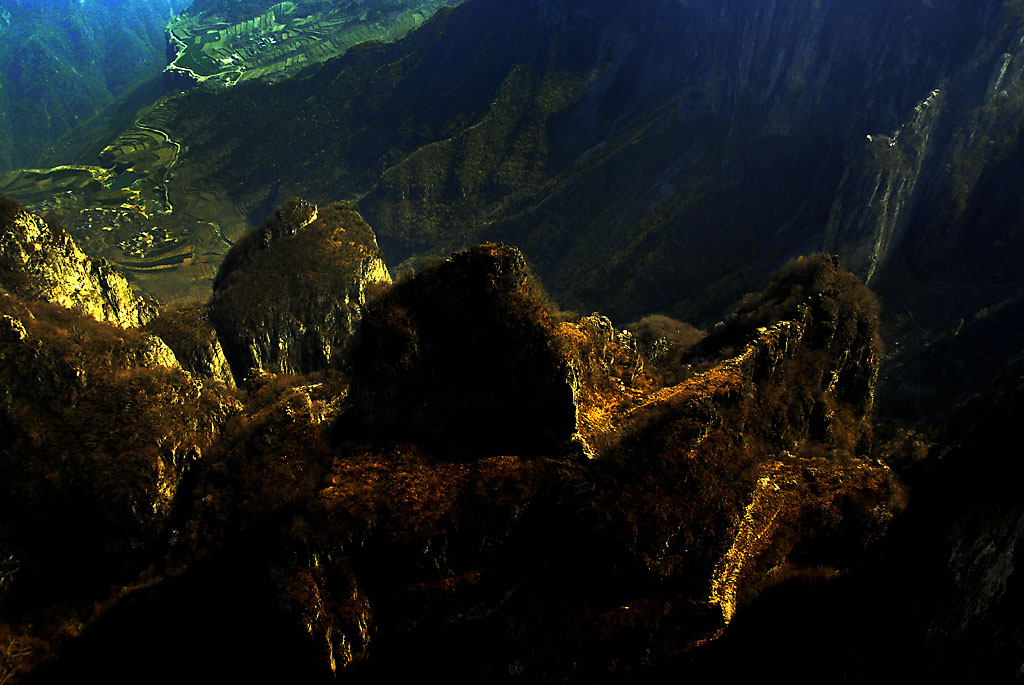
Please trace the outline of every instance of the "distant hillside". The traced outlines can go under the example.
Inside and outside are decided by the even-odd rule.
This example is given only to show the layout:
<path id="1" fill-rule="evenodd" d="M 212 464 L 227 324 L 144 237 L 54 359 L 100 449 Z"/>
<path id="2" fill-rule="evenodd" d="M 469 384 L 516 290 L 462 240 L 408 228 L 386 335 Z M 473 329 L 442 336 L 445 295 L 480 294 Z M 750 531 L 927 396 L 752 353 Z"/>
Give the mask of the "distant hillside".
<path id="1" fill-rule="evenodd" d="M 440 253 L 486 239 L 519 244 L 564 307 L 604 311 L 621 320 L 660 310 L 698 323 L 715 323 L 729 304 L 792 255 L 820 248 L 846 161 L 863 146 L 866 134 L 893 132 L 934 88 L 968 60 L 1001 9 L 995 0 L 982 10 L 961 1 L 939 11 L 916 2 L 795 3 L 773 12 L 750 2 L 668 4 L 651 0 L 633 4 L 596 0 L 585 6 L 564 0 L 537 3 L 474 0 L 437 15 L 425 27 L 396 44 L 368 44 L 280 85 L 237 86 L 229 93 L 196 93 L 166 109 L 167 131 L 190 146 L 176 174 L 182 189 L 220 188 L 256 222 L 280 202 L 298 194 L 320 202 L 355 198 L 378 235 L 386 260 L 394 264 L 425 252 Z M 887 45 L 912 45 L 904 51 L 874 49 L 877 36 Z"/>
<path id="2" fill-rule="evenodd" d="M 337 2 L 333 0 L 299 0 L 283 3 L 276 0 L 192 0 L 185 11 L 187 15 L 196 16 L 201 15 L 216 16 L 227 22 L 234 23 L 250 19 L 267 11 L 274 6 L 287 5 L 297 5 L 296 11 L 303 14 L 310 14 L 326 7 L 331 6 L 353 13 L 381 13 L 397 8 L 421 3 L 409 0 L 346 0 L 346 2 Z"/>
<path id="3" fill-rule="evenodd" d="M 353 46 L 370 41 L 390 42 L 400 38 L 421 25 L 442 6 L 459 4 L 462 0 L 352 0 L 345 2 L 326 0 L 306 0 L 278 2 L 263 0 L 228 2 L 217 0 L 197 0 L 168 26 L 171 53 L 168 70 L 186 80 L 229 87 L 248 80 L 279 81 L 291 77 L 304 68 L 343 54 Z"/>
<path id="4" fill-rule="evenodd" d="M 164 27 L 174 14 L 186 5 L 187 0 L 6 0 L 0 8 L 0 169 L 31 166 L 48 145 L 97 114 L 145 77 L 159 74 L 165 64 L 166 46 Z"/>
<path id="5" fill-rule="evenodd" d="M 891 377 L 918 399 L 918 378 L 934 378 L 904 354 L 963 325 L 968 328 L 1024 301 L 1020 256 L 1024 249 L 1019 193 L 1024 102 L 1020 4 L 1004 0 L 893 3 L 824 1 L 765 5 L 747 0 L 677 3 L 549 0 L 529 3 L 475 0 L 439 14 L 408 38 L 393 44 L 368 44 L 282 84 L 239 86 L 227 94 L 195 93 L 160 112 L 167 130 L 190 146 L 175 173 L 183 196 L 225 197 L 254 223 L 288 197 L 300 195 L 320 203 L 353 198 L 376 233 L 386 262 L 392 265 L 494 239 L 519 245 L 562 307 L 581 312 L 600 310 L 621 323 L 657 311 L 707 328 L 726 317 L 731 303 L 791 256 L 825 248 L 880 290 L 901 371 Z M 1024 336 L 1012 333 L 1011 348 Z"/>

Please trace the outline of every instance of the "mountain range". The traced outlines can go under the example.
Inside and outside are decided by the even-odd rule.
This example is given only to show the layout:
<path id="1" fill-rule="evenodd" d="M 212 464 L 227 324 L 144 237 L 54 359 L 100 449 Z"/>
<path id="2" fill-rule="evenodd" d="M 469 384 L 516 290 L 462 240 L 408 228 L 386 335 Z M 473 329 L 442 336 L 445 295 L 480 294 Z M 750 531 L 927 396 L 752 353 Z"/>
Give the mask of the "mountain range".
<path id="1" fill-rule="evenodd" d="M 775 669 L 789 682 L 1016 682 L 1022 660 L 1020 472 L 1010 446 L 1021 404 L 1024 337 L 1020 186 L 1024 157 L 1024 6 L 1018 0 L 768 1 L 471 0 L 444 7 L 403 39 L 365 42 L 288 76 L 184 87 L 176 78 L 97 159 L 73 159 L 64 201 L 39 200 L 62 176 L 49 172 L 22 201 L 0 202 L 0 427 L 0 681 L 55 682 L 92 673 L 117 682 L 158 667 L 157 681 L 190 678 L 372 681 L 430 674 L 458 681 L 749 681 Z M 169 243 L 146 259 L 124 259 L 103 234 L 137 224 Z M 188 282 L 188 295 L 166 307 L 144 291 Z M 197 0 L 185 14 L 229 10 Z"/>
<path id="2" fill-rule="evenodd" d="M 257 222 L 277 204 L 297 194 L 313 201 L 355 200 L 375 231 L 389 265 L 491 239 L 517 244 L 563 308 L 585 312 L 598 309 L 625 323 L 656 311 L 705 327 L 722 319 L 731 303 L 791 257 L 818 249 L 836 253 L 883 296 L 893 341 L 914 348 L 1020 302 L 1019 211 L 1014 201 L 1020 125 L 1019 10 L 1014 3 L 723 3 L 589 3 L 586 7 L 563 3 L 479 0 L 441 14 L 421 31 L 396 44 L 371 44 L 280 85 L 260 84 L 168 102 L 154 117 L 189 146 L 176 173 L 178 188 L 227 195 L 238 214 Z"/>

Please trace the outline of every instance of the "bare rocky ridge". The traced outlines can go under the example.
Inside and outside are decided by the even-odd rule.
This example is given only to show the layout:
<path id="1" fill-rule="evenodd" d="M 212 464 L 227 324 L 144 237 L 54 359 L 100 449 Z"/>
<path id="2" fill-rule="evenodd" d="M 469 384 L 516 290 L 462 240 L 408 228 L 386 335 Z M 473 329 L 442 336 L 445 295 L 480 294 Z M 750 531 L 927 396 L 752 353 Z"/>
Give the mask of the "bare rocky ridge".
<path id="1" fill-rule="evenodd" d="M 4 261 L 0 265 L 0 284 L 9 291 L 31 300 L 39 300 L 78 310 L 88 316 L 126 328 L 143 326 L 156 316 L 155 305 L 134 292 L 124 276 L 106 261 L 87 256 L 64 230 L 22 209 L 5 198 L 1 198 L 0 218 L 5 228 L 0 235 L 0 254 Z"/>

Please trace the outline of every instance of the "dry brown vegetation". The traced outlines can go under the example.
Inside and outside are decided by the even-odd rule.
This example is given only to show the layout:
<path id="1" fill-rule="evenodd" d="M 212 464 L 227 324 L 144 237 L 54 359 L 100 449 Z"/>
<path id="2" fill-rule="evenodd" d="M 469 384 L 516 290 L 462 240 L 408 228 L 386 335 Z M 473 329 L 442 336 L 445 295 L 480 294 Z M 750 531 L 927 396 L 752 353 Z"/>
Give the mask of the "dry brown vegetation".
<path id="1" fill-rule="evenodd" d="M 886 469 L 858 458 L 871 438 L 866 417 L 878 354 L 871 299 L 825 257 L 790 265 L 765 292 L 746 298 L 731 321 L 710 336 L 664 317 L 647 317 L 629 334 L 598 315 L 562 322 L 517 249 L 489 243 L 454 255 L 383 291 L 368 305 L 348 363 L 314 375 L 261 373 L 236 392 L 154 363 L 148 332 L 158 333 L 179 350 L 211 344 L 214 335 L 201 307 L 167 312 L 146 331 L 116 329 L 56 307 L 3 298 L 2 369 L 10 393 L 3 407 L 2 512 L 0 551 L 18 559 L 0 630 L 23 630 L 22 612 L 48 606 L 57 619 L 46 632 L 30 632 L 42 647 L 28 662 L 36 669 L 58 654 L 53 678 L 116 662 L 126 673 L 152 659 L 154 645 L 179 645 L 198 614 L 212 625 L 247 626 L 275 646 L 281 677 L 299 665 L 312 680 L 338 675 L 407 676 L 445 645 L 457 653 L 455 677 L 505 677 L 510 664 L 540 665 L 539 679 L 631 677 L 717 635 L 736 607 L 759 592 L 772 568 L 852 567 L 899 507 L 899 489 Z M 224 274 L 218 308 L 245 301 L 247 321 L 262 311 L 247 300 L 262 259 L 279 270 L 275 244 L 305 239 L 288 231 L 296 217 L 283 215 L 246 243 Z M 99 645 L 116 645 L 121 661 L 91 649 L 62 652 L 70 638 L 52 626 L 97 625 Z M 246 669 L 244 632 L 223 638 L 216 655 Z M 310 241 L 341 240 L 314 221 Z M 275 307 L 306 306 L 285 293 Z M 656 366 L 644 352 L 663 350 Z M 69 579 L 71 563 L 89 560 Z M 89 597 L 91 611 L 73 604 Z"/>
<path id="2" fill-rule="evenodd" d="M 689 324 L 664 315 L 654 314 L 645 317 L 626 326 L 636 339 L 649 363 L 648 368 L 651 373 L 656 375 L 660 383 L 664 386 L 674 385 L 684 380 L 692 373 L 684 360 L 688 351 L 703 340 L 707 333 Z"/>

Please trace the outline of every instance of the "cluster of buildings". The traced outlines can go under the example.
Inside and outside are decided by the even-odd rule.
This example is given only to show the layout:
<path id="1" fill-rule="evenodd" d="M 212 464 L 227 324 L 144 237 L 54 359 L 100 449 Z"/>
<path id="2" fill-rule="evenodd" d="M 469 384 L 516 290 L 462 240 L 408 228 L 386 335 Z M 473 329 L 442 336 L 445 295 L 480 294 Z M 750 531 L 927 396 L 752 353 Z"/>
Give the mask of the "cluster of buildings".
<path id="1" fill-rule="evenodd" d="M 128 239 L 120 242 L 118 246 L 125 255 L 136 258 L 145 258 L 150 250 L 176 242 L 166 230 L 153 227 L 152 229 L 140 231 Z"/>

